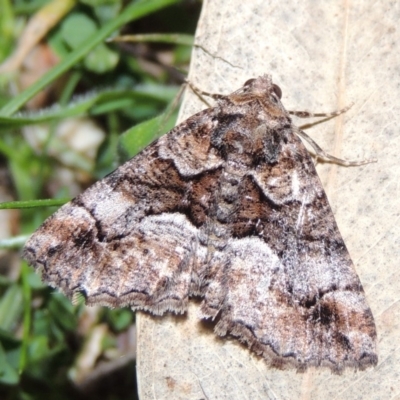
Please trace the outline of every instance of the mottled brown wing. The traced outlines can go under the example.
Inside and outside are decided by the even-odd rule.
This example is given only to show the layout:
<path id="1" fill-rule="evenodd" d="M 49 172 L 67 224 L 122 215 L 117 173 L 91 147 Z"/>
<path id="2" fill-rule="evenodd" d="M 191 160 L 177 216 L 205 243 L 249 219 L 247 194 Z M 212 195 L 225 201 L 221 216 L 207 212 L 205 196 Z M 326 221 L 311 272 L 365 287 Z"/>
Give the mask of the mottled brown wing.
<path id="1" fill-rule="evenodd" d="M 212 282 L 225 282 L 225 291 L 223 285 L 207 288 L 202 306 L 203 317 L 217 318 L 216 332 L 223 336 L 227 333 L 233 334 L 273 365 L 279 367 L 294 366 L 300 370 L 312 365 L 324 365 L 339 373 L 346 366 L 362 369 L 376 363 L 376 332 L 372 313 L 366 301 L 364 292 L 338 228 L 309 153 L 295 134 L 289 130 L 282 135 L 286 139 L 282 142 L 277 161 L 260 163 L 246 174 L 237 186 L 236 197 L 230 200 L 234 210 L 230 215 L 230 239 L 224 248 L 214 254 L 210 270 L 216 274 L 208 279 Z"/>
<path id="2" fill-rule="evenodd" d="M 205 211 L 209 206 L 210 194 L 215 188 L 215 178 L 223 160 L 210 151 L 210 116 L 213 110 L 196 114 L 70 202 L 62 207 L 39 228 L 25 244 L 24 256 L 32 266 L 41 271 L 43 280 L 58 288 L 71 298 L 78 293 L 85 297 L 87 304 L 100 304 L 114 307 L 127 305 L 160 314 L 168 310 L 183 312 L 186 308 L 190 289 L 193 266 L 199 264 L 202 252 L 199 247 L 197 226 L 204 224 Z M 189 224 L 187 215 L 194 216 Z"/>
<path id="3" fill-rule="evenodd" d="M 268 75 L 248 81 L 242 88 L 228 96 L 219 98 L 218 105 L 193 116 L 61 209 L 46 221 L 26 244 L 24 254 L 30 264 L 42 270 L 44 279 L 71 297 L 76 293 L 82 293 L 89 304 L 98 303 L 114 307 L 126 305 L 160 314 L 168 310 L 183 313 L 190 295 L 202 296 L 201 317 L 215 319 L 217 334 L 233 334 L 273 365 L 281 367 L 292 365 L 299 369 L 314 365 L 326 365 L 336 372 L 349 365 L 360 369 L 377 363 L 375 325 L 360 282 L 340 234 L 309 154 L 295 134 L 296 130 L 279 100 L 280 94 Z"/>

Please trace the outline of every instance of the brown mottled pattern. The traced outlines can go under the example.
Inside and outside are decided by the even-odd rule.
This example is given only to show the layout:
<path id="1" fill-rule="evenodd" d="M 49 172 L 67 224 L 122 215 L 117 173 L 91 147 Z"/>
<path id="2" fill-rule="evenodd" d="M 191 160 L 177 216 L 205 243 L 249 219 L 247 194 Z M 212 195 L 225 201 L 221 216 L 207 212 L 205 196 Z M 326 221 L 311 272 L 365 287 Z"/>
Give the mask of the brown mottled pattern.
<path id="1" fill-rule="evenodd" d="M 267 75 L 247 82 L 244 87 L 228 96 L 220 98 L 216 106 L 191 117 L 108 176 L 91 187 L 48 219 L 26 243 L 24 255 L 31 265 L 42 271 L 44 280 L 70 297 L 82 292 L 88 304 L 101 304 L 113 307 L 126 305 L 158 314 L 168 311 L 185 312 L 190 295 L 202 296 L 201 317 L 215 319 L 217 335 L 233 334 L 273 366 L 280 368 L 292 366 L 301 371 L 311 365 L 329 367 L 337 373 L 347 366 L 361 369 L 377 363 L 375 325 L 362 288 L 307 150 L 295 134 L 291 120 L 280 102 L 279 92 Z"/>

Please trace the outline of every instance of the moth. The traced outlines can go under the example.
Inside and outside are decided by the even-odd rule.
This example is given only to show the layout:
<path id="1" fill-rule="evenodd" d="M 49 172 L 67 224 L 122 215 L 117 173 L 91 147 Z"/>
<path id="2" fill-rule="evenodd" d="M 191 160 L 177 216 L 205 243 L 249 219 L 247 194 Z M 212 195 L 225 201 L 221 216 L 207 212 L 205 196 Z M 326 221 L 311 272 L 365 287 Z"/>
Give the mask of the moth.
<path id="1" fill-rule="evenodd" d="M 361 369 L 377 364 L 375 323 L 360 281 L 339 231 L 310 154 L 298 136 L 308 139 L 321 157 L 341 162 L 325 153 L 291 122 L 290 114 L 309 116 L 303 112 L 288 112 L 281 103 L 281 91 L 267 74 L 247 81 L 243 87 L 229 95 L 216 95 L 216 105 L 194 115 L 151 144 L 135 157 L 89 188 L 48 218 L 26 243 L 23 253 L 29 264 L 42 273 L 43 280 L 72 298 L 78 294 L 83 295 L 88 305 L 98 304 L 113 307 L 127 306 L 159 315 L 169 312 L 184 313 L 191 297 L 201 298 L 199 318 L 215 321 L 215 334 L 235 336 L 274 368 L 292 367 L 301 371 L 310 366 L 326 366 L 339 373 L 346 367 Z"/>

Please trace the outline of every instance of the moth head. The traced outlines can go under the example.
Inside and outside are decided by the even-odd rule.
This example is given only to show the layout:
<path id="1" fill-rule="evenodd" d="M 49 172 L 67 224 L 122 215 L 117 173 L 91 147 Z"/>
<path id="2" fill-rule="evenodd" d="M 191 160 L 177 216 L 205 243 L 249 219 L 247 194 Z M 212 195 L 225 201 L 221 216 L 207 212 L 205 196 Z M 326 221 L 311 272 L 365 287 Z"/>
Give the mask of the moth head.
<path id="1" fill-rule="evenodd" d="M 253 78 L 249 79 L 244 83 L 243 87 L 243 91 L 255 95 L 259 94 L 260 95 L 264 95 L 269 94 L 272 98 L 272 100 L 280 100 L 282 97 L 282 91 L 280 87 L 272 82 L 270 75 L 265 75 L 257 78 Z"/>

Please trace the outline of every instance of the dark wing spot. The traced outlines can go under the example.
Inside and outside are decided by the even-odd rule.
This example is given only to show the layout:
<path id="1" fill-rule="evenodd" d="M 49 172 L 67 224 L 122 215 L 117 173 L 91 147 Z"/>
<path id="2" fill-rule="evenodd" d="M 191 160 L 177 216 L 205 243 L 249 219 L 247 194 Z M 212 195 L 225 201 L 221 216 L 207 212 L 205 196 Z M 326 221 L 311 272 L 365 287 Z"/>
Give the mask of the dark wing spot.
<path id="1" fill-rule="evenodd" d="M 51 257 L 58 253 L 61 250 L 62 246 L 62 245 L 58 244 L 60 245 L 53 246 L 48 249 L 47 253 L 47 257 Z"/>
<path id="2" fill-rule="evenodd" d="M 329 304 L 321 304 L 321 305 L 315 308 L 312 314 L 312 318 L 315 322 L 319 322 L 323 325 L 329 325 L 333 322 L 334 322 L 336 318 L 336 314 L 335 312 Z"/>
<path id="3" fill-rule="evenodd" d="M 342 348 L 346 350 L 347 351 L 351 350 L 352 348 L 350 341 L 347 336 L 339 332 L 336 332 L 335 335 L 336 342 L 342 346 Z"/>
<path id="4" fill-rule="evenodd" d="M 94 234 L 92 230 L 88 230 L 90 231 L 82 231 L 73 237 L 73 241 L 75 246 L 81 248 L 86 248 L 90 247 L 93 243 L 94 238 Z"/>

